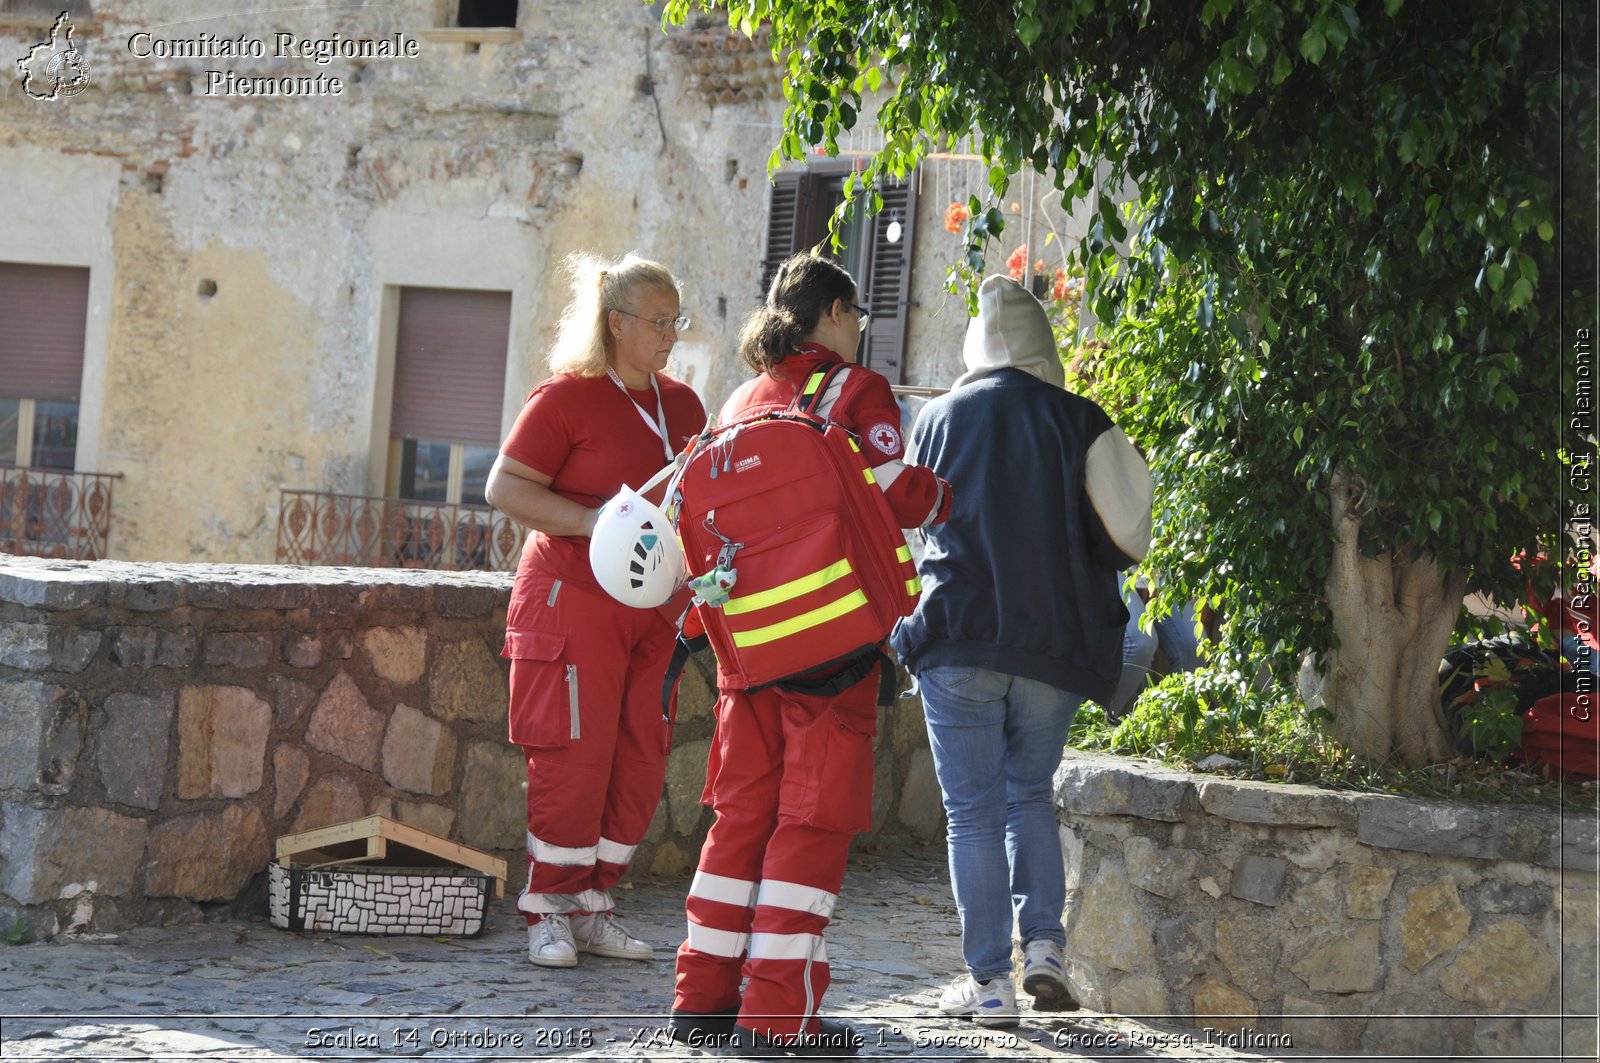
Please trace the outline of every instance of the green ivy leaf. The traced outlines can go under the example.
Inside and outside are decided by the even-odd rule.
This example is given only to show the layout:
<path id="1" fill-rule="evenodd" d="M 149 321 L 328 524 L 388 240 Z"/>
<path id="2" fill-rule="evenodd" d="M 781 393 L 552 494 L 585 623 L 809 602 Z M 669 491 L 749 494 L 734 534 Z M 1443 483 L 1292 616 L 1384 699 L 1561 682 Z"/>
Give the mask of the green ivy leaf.
<path id="1" fill-rule="evenodd" d="M 1327 41 L 1319 25 L 1315 24 L 1305 32 L 1300 41 L 1299 46 L 1300 55 L 1313 64 L 1320 64 L 1326 52 Z"/>

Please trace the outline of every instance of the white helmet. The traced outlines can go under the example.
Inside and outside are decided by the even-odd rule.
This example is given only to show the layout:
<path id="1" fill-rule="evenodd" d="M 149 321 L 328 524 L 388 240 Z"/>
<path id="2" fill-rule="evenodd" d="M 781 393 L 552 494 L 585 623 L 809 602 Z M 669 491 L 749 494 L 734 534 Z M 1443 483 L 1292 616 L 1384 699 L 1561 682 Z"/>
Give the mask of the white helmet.
<path id="1" fill-rule="evenodd" d="M 638 608 L 655 608 L 666 603 L 686 577 L 686 562 L 673 526 L 661 510 L 627 485 L 601 507 L 590 543 L 590 564 L 599 585 L 621 603 Z"/>

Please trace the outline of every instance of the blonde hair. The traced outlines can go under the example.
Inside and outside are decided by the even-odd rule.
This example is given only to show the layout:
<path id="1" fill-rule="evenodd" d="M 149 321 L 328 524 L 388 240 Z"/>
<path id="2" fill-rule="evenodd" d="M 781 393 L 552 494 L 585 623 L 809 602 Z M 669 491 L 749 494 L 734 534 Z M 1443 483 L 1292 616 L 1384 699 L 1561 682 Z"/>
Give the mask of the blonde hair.
<path id="1" fill-rule="evenodd" d="M 604 376 L 610 360 L 613 342 L 606 319 L 610 310 L 628 310 L 639 288 L 657 288 L 679 294 L 678 282 L 665 266 L 631 252 L 613 264 L 592 253 L 580 251 L 568 255 L 562 263 L 570 278 L 572 295 L 558 323 L 557 337 L 548 357 L 550 371 L 585 377 Z"/>

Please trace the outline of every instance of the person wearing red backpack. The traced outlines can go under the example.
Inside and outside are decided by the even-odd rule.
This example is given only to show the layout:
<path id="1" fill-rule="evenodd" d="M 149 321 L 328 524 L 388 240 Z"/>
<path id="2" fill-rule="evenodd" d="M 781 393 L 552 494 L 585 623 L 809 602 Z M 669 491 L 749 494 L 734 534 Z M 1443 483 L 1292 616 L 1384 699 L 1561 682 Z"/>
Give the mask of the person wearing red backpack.
<path id="1" fill-rule="evenodd" d="M 687 900 L 688 936 L 678 950 L 670 1034 L 684 1043 L 722 1043 L 756 1055 L 853 1055 L 861 1040 L 852 1030 L 817 1017 L 830 975 L 823 935 L 841 888 L 851 838 L 871 826 L 873 758 L 880 662 L 840 673 L 837 689 L 828 689 L 828 676 L 814 676 L 822 692 L 804 693 L 781 684 L 745 691 L 719 670 L 717 722 L 703 799 L 716 811 Z M 927 468 L 904 463 L 899 411 L 886 377 L 853 363 L 868 312 L 859 305 L 856 284 L 846 269 L 820 255 L 800 254 L 782 263 L 765 301 L 740 330 L 740 355 L 759 375 L 738 388 L 720 411 L 720 423 L 786 409 L 817 371 L 843 362 L 850 367 L 832 375 L 815 412 L 856 434 L 892 513 L 903 528 L 918 528 L 945 520 L 951 505 L 950 487 Z"/>

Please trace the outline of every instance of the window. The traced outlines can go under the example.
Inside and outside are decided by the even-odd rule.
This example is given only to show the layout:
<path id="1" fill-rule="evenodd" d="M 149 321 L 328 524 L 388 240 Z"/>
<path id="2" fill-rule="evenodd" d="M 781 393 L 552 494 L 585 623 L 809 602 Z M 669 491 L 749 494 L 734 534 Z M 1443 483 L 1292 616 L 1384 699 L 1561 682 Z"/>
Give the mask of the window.
<path id="1" fill-rule="evenodd" d="M 451 289 L 403 288 L 400 295 L 391 430 L 390 494 L 402 498 L 450 503 L 483 504 L 487 474 L 498 451 L 510 320 L 511 293 Z"/>
<path id="2" fill-rule="evenodd" d="M 459 0 L 455 25 L 462 28 L 488 28 L 515 27 L 517 23 L 518 3 L 514 0 Z"/>
<path id="3" fill-rule="evenodd" d="M 70 470 L 74 469 L 88 300 L 89 269 L 0 262 L 0 389 L 0 464 Z"/>
<path id="4" fill-rule="evenodd" d="M 870 217 L 859 203 L 840 229 L 844 245 L 836 252 L 824 242 L 823 252 L 838 259 L 856 279 L 862 301 L 872 313 L 857 360 L 884 374 L 893 383 L 902 383 L 909 298 L 915 210 L 915 177 L 880 188 L 884 203 L 881 213 Z M 840 161 L 815 164 L 806 170 L 778 173 L 773 184 L 759 296 L 763 297 L 778 267 L 789 255 L 828 240 L 828 219 L 844 198 L 843 185 L 851 170 L 851 163 Z"/>

